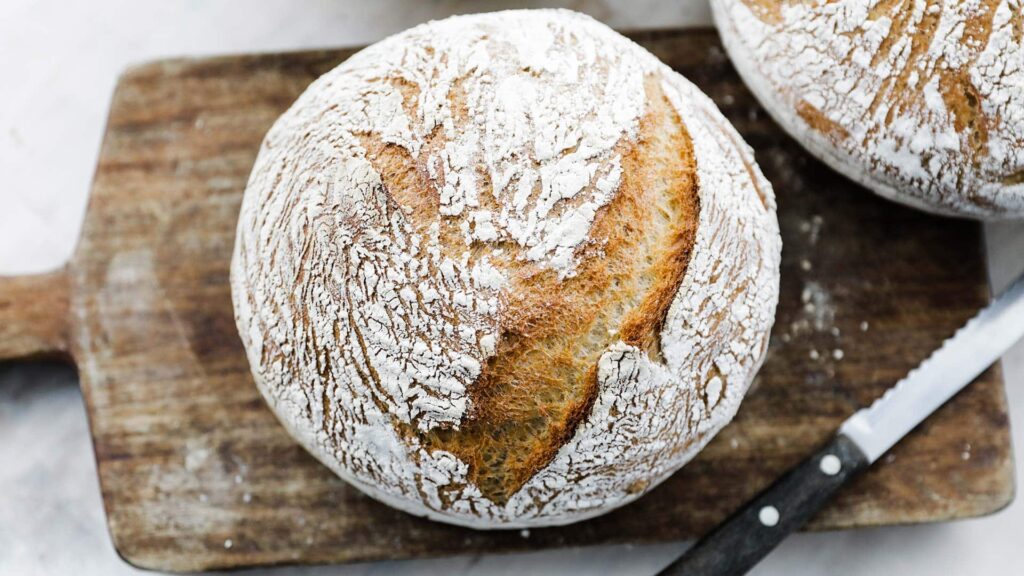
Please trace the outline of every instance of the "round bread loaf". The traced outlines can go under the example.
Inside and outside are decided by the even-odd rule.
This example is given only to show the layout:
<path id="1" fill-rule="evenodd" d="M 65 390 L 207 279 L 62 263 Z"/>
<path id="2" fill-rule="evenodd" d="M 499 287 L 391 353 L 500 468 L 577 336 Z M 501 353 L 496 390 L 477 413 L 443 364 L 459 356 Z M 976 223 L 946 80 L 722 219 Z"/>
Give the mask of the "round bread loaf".
<path id="1" fill-rule="evenodd" d="M 821 1 L 757 0 L 712 0 L 713 13 L 725 47 L 744 80 L 776 121 L 818 158 L 884 197 L 935 213 L 990 219 L 1024 217 L 1024 6 L 1020 0 L 847 0 Z"/>
<path id="2" fill-rule="evenodd" d="M 485 528 L 560 525 L 598 515 L 637 498 L 687 462 L 732 418 L 765 353 L 777 299 L 780 243 L 773 193 L 741 139 L 704 95 L 637 45 L 587 17 L 564 11 L 515 11 L 447 19 L 417 27 L 365 49 L 313 83 L 267 134 L 244 195 L 231 276 L 237 323 L 257 385 L 285 428 L 317 458 L 361 491 L 399 509 L 456 524 Z"/>

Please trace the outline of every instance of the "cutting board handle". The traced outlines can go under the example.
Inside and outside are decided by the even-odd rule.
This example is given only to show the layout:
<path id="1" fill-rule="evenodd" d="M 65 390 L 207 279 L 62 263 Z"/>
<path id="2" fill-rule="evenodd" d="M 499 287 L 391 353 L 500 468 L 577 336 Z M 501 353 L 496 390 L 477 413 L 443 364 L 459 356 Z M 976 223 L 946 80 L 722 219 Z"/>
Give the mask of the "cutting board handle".
<path id="1" fill-rule="evenodd" d="M 69 326 L 70 292 L 68 267 L 66 266 L 52 272 L 25 276 L 0 276 L 0 360 L 12 360 L 46 356 L 65 357 L 69 356 Z"/>

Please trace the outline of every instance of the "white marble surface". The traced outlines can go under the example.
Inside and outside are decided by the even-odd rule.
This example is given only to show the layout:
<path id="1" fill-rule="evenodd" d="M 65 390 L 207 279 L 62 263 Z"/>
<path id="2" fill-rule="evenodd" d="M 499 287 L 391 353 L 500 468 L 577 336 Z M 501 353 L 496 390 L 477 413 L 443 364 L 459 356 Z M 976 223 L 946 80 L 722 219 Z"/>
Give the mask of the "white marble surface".
<path id="1" fill-rule="evenodd" d="M 419 22 L 455 13 L 547 4 L 542 2 L 383 0 L 232 0 L 153 2 L 94 0 L 87 2 L 4 0 L 0 4 L 0 230 L 0 275 L 39 271 L 59 265 L 73 248 L 100 142 L 109 97 L 118 74 L 128 63 L 168 56 L 287 50 L 366 43 Z M 116 556 L 106 531 L 85 417 L 73 370 L 47 366 L 0 366 L 0 574 L 37 574 L 116 575 L 137 573 Z M 978 574 L 1019 574 L 1024 558 L 1019 536 L 1024 530 L 1024 504 L 1017 502 L 996 516 L 955 523 L 794 536 L 755 570 L 757 575 Z M 681 544 L 640 547 L 608 547 L 495 557 L 491 556 L 349 566 L 260 570 L 247 573 L 275 575 L 454 574 L 652 574 L 686 546 Z M 708 10 L 703 0 L 580 0 L 556 4 L 583 10 L 617 27 L 661 27 L 708 23 Z M 989 226 L 990 266 L 997 286 L 1024 269 L 1024 225 Z M 1024 422 L 1024 346 L 1019 346 L 1004 359 L 1013 421 Z M 1015 445 L 1022 446 L 1024 425 L 1014 427 Z"/>

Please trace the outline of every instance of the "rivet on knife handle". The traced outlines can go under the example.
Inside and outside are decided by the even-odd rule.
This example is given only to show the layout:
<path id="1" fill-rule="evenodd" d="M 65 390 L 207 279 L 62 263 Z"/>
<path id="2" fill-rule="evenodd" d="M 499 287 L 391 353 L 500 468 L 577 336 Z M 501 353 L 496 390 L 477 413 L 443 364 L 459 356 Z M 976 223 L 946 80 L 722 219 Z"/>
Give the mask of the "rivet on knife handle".
<path id="1" fill-rule="evenodd" d="M 824 505 L 836 490 L 852 477 L 869 466 L 868 460 L 852 441 L 842 435 L 836 435 L 833 440 L 815 454 L 802 462 L 687 551 L 683 556 L 662 571 L 662 575 L 719 576 L 744 574 L 772 550 L 789 534 L 798 529 Z"/>
<path id="2" fill-rule="evenodd" d="M 660 573 L 664 575 L 721 576 L 744 574 L 781 542 L 789 533 L 797 529 L 825 504 L 833 493 L 849 479 L 868 467 L 929 415 L 980 374 L 1024 335 L 1024 278 L 1022 274 L 996 299 L 969 321 L 928 358 L 869 407 L 858 411 L 843 423 L 834 439 L 822 450 L 796 467 L 717 528 Z"/>

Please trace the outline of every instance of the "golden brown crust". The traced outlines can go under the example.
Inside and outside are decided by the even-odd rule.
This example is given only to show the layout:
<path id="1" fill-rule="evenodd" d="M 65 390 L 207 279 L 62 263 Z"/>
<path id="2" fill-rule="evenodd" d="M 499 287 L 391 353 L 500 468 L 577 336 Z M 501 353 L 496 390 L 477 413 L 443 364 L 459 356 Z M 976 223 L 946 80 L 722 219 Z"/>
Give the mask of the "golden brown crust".
<path id="1" fill-rule="evenodd" d="M 849 136 L 849 132 L 839 124 L 831 120 L 818 109 L 805 100 L 801 100 L 798 104 L 796 110 L 798 115 L 810 126 L 814 129 L 830 137 L 834 140 L 845 139 Z"/>
<path id="2" fill-rule="evenodd" d="M 653 359 L 660 358 L 659 335 L 669 307 L 683 278 L 694 242 L 699 214 L 698 186 L 692 144 L 684 125 L 660 88 L 660 78 L 653 75 L 646 82 L 648 108 L 642 118 L 636 142 L 620 142 L 624 177 L 616 198 L 599 212 L 591 229 L 591 242 L 580 250 L 581 264 L 575 277 L 560 280 L 556 272 L 524 261 L 521 247 L 510 243 L 503 255 L 491 261 L 512 273 L 502 296 L 501 336 L 496 350 L 469 391 L 473 410 L 458 430 L 440 428 L 424 433 L 403 425 L 404 434 L 417 434 L 428 449 L 450 451 L 469 465 L 471 479 L 486 497 L 501 504 L 550 461 L 587 413 L 597 393 L 597 359 L 610 345 L 619 340 L 646 351 Z M 403 149 L 367 135 L 361 138 L 369 159 L 379 173 L 387 191 L 419 229 L 437 219 L 440 193 L 427 175 L 427 169 Z M 461 249 L 456 231 L 442 235 L 443 246 Z M 602 253 L 602 257 L 586 257 L 587 252 Z"/>

